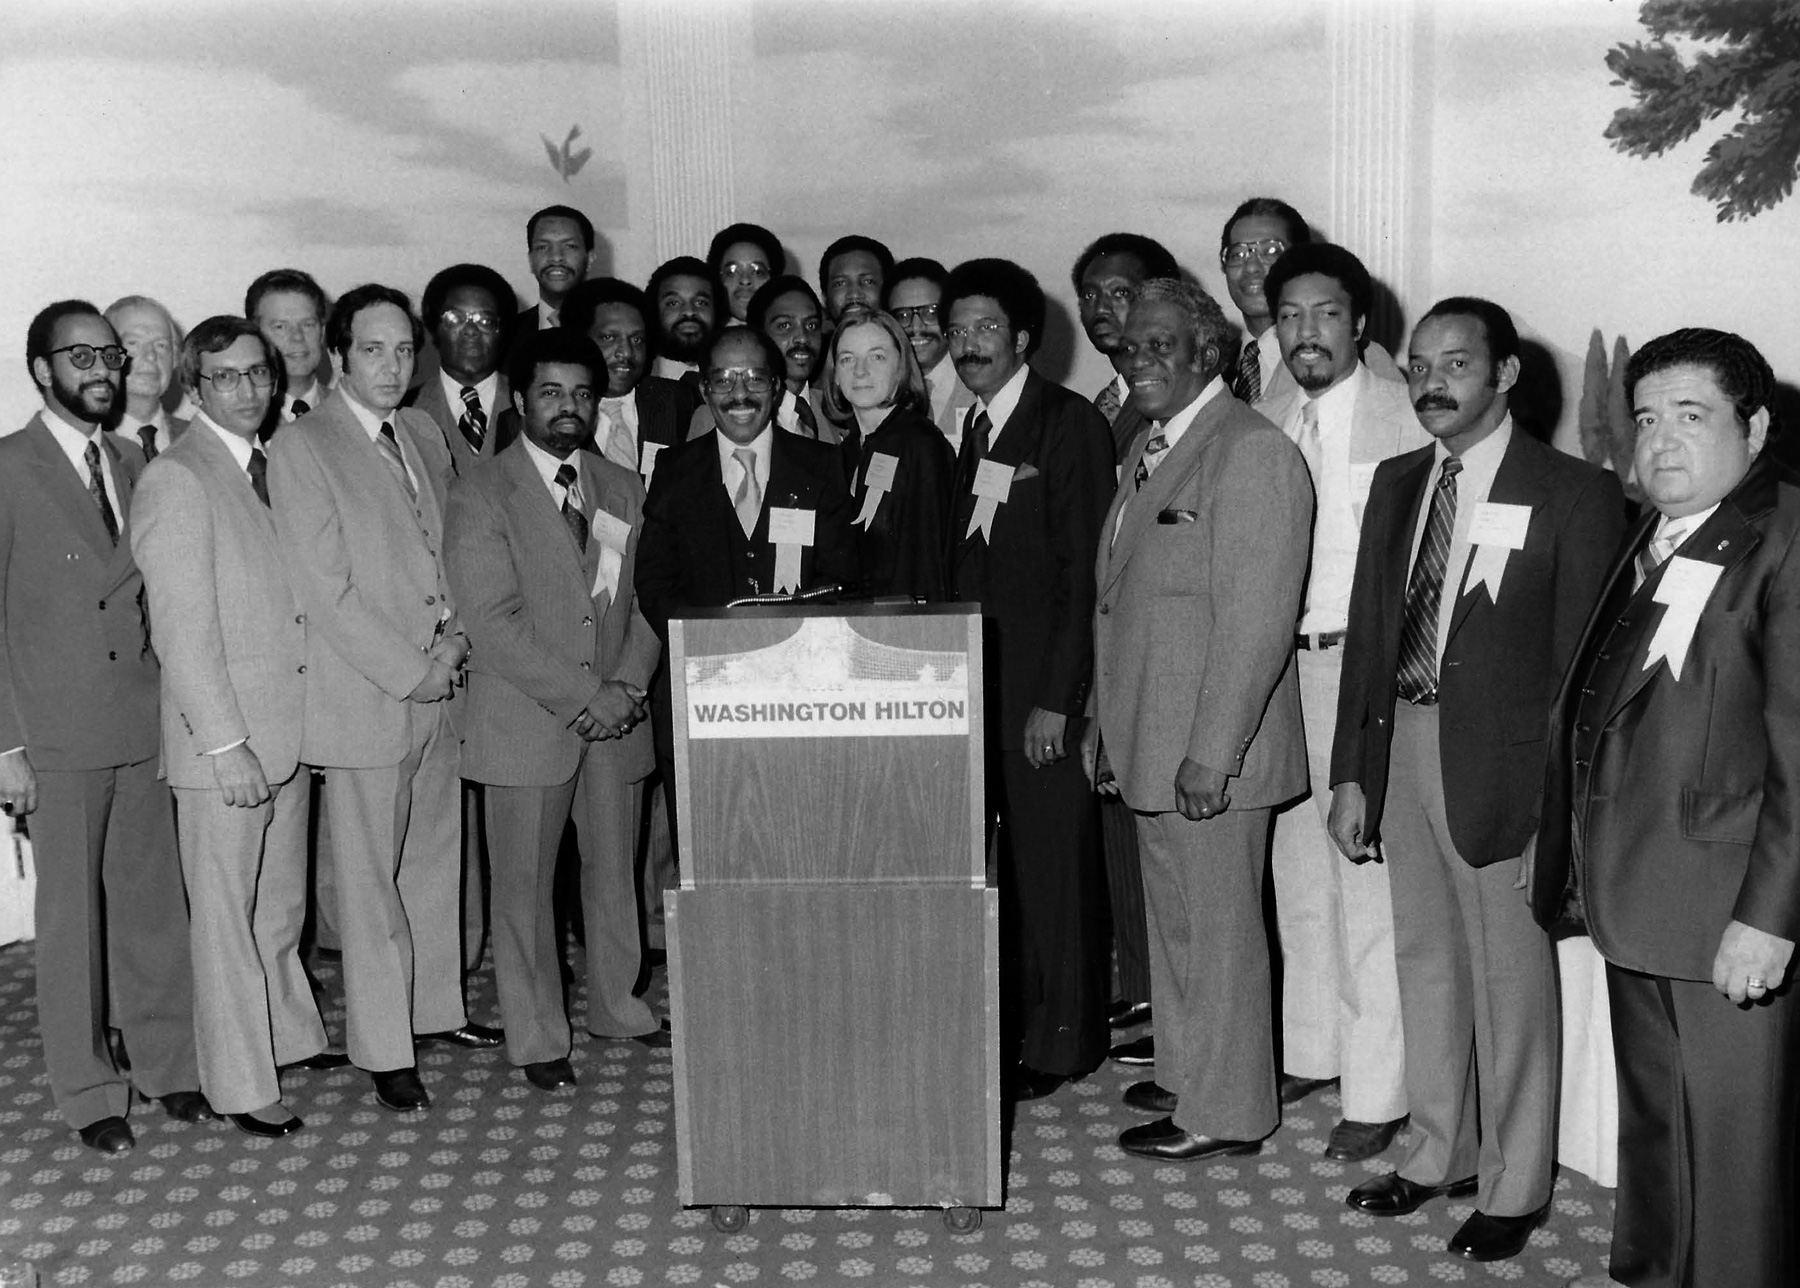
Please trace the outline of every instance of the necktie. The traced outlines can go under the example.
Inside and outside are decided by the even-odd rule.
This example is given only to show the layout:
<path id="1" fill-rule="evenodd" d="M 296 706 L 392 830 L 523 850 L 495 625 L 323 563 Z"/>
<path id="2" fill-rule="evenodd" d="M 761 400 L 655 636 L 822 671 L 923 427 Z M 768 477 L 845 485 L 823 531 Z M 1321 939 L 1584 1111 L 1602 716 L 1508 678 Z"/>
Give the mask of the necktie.
<path id="1" fill-rule="evenodd" d="M 1298 444 L 1316 486 L 1321 474 L 1321 446 L 1317 402 L 1309 399 L 1303 403 L 1298 438 Z"/>
<path id="2" fill-rule="evenodd" d="M 459 430 L 473 452 L 479 454 L 482 448 L 488 423 L 487 417 L 481 406 L 476 389 L 472 386 L 462 386 L 460 394 L 465 410 L 458 423 Z"/>
<path id="3" fill-rule="evenodd" d="M 806 436 L 814 439 L 818 439 L 818 426 L 815 414 L 807 398 L 802 394 L 796 394 L 795 399 L 797 420 L 803 432 Z"/>
<path id="4" fill-rule="evenodd" d="M 1134 491 L 1142 488 L 1168 446 L 1165 436 L 1159 427 L 1146 444 L 1144 452 L 1138 463 L 1134 472 Z"/>
<path id="5" fill-rule="evenodd" d="M 573 464 L 565 461 L 557 470 L 554 481 L 565 489 L 561 513 L 564 520 L 582 553 L 586 554 L 589 535 L 589 525 L 584 513 L 584 501 L 580 492 L 577 470 Z"/>
<path id="6" fill-rule="evenodd" d="M 964 486 L 972 482 L 980 462 L 988 454 L 991 421 L 986 411 L 971 406 L 964 420 L 963 436 L 959 457 L 959 475 Z"/>
<path id="7" fill-rule="evenodd" d="M 1437 642 L 1439 609 L 1456 508 L 1456 475 L 1463 466 L 1459 458 L 1449 457 L 1443 463 L 1420 548 L 1407 585 L 1397 673 L 1397 696 L 1417 704 L 1435 704 L 1437 697 Z"/>
<path id="8" fill-rule="evenodd" d="M 1095 397 L 1094 404 L 1109 426 L 1113 425 L 1123 405 L 1116 380 L 1107 383 Z"/>
<path id="9" fill-rule="evenodd" d="M 265 453 L 260 446 L 253 444 L 248 469 L 248 473 L 253 490 L 264 505 L 269 507 L 270 499 L 266 482 L 267 460 Z"/>
<path id="10" fill-rule="evenodd" d="M 635 472 L 638 464 L 636 444 L 629 424 L 623 412 L 624 399 L 603 399 L 601 409 L 608 422 L 607 436 L 602 447 L 603 456 L 628 470 Z"/>
<path id="11" fill-rule="evenodd" d="M 116 515 L 106 491 L 104 480 L 101 470 L 100 450 L 97 444 L 90 440 L 84 454 L 89 473 L 89 491 L 97 503 L 104 526 L 112 544 L 116 547 L 121 535 Z"/>
<path id="12" fill-rule="evenodd" d="M 1677 520 L 1666 525 L 1658 535 L 1654 536 L 1637 557 L 1634 589 L 1642 586 L 1673 553 L 1687 535 L 1687 525 L 1681 520 Z"/>
<path id="13" fill-rule="evenodd" d="M 137 434 L 147 462 L 154 459 L 158 454 L 156 443 L 156 427 L 152 424 L 144 424 L 139 427 Z"/>
<path id="14" fill-rule="evenodd" d="M 1254 337 L 1246 337 L 1237 367 L 1234 393 L 1245 403 L 1254 403 L 1261 395 L 1260 357 L 1259 346 Z"/>
<path id="15" fill-rule="evenodd" d="M 747 448 L 738 448 L 733 451 L 733 459 L 743 468 L 743 476 L 733 496 L 733 503 L 742 531 L 747 539 L 752 535 L 756 527 L 762 507 L 762 491 L 756 479 L 754 450 Z"/>
<path id="16" fill-rule="evenodd" d="M 295 399 L 292 404 L 291 411 L 291 418 L 297 419 L 307 414 L 311 409 L 309 403 L 303 399 Z"/>
<path id="17" fill-rule="evenodd" d="M 383 421 L 375 442 L 384 460 L 399 482 L 410 501 L 417 501 L 417 492 L 407 469 L 391 423 Z"/>

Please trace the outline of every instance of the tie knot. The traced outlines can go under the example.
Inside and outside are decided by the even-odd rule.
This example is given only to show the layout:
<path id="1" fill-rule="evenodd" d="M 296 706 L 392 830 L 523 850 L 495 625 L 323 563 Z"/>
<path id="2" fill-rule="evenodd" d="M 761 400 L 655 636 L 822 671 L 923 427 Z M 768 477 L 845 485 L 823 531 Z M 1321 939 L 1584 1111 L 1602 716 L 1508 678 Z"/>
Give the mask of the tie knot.
<path id="1" fill-rule="evenodd" d="M 1302 404 L 1301 413 L 1302 423 L 1308 426 L 1316 426 L 1318 421 L 1318 405 L 1316 401 L 1309 399 Z"/>
<path id="2" fill-rule="evenodd" d="M 556 484 L 566 489 L 571 488 L 577 479 L 577 472 L 573 464 L 565 462 L 558 467 L 554 479 Z"/>
<path id="3" fill-rule="evenodd" d="M 625 400 L 622 396 L 615 398 L 605 398 L 601 400 L 601 408 L 610 416 L 616 418 L 621 415 Z"/>
<path id="4" fill-rule="evenodd" d="M 734 449 L 732 456 L 747 473 L 754 474 L 755 454 L 753 449 L 745 447 Z"/>
<path id="5" fill-rule="evenodd" d="M 389 441 L 397 446 L 397 438 L 391 422 L 384 421 L 380 424 L 379 433 Z"/>
<path id="6" fill-rule="evenodd" d="M 472 412 L 480 411 L 480 403 L 479 396 L 474 386 L 465 385 L 460 388 L 460 397 L 466 408 Z"/>
<path id="7" fill-rule="evenodd" d="M 97 468 L 99 461 L 99 446 L 90 439 L 85 450 L 84 456 L 90 468 Z"/>
<path id="8" fill-rule="evenodd" d="M 292 405 L 292 413 L 295 418 L 305 415 L 311 410 L 309 403 L 303 399 L 294 399 Z"/>
<path id="9" fill-rule="evenodd" d="M 1452 456 L 1445 459 L 1441 467 L 1440 487 L 1452 480 L 1463 469 L 1463 463 L 1459 457 Z"/>

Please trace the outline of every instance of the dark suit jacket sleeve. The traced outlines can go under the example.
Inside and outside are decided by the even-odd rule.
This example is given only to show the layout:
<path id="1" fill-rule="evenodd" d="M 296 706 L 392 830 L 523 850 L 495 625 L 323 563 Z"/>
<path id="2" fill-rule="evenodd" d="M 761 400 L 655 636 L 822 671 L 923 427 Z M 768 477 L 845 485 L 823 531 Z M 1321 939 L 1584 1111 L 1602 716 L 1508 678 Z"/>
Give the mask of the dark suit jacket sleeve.
<path id="1" fill-rule="evenodd" d="M 25 746 L 26 736 L 14 686 L 7 607 L 14 522 L 9 480 L 0 480 L 0 753 Z"/>
<path id="2" fill-rule="evenodd" d="M 689 606 L 684 598 L 680 528 L 684 496 L 691 496 L 693 490 L 687 478 L 693 453 L 670 449 L 670 458 L 660 462 L 653 476 L 645 502 L 643 525 L 639 540 L 634 578 L 637 606 L 658 637 L 666 642 L 669 620 Z"/>
<path id="3" fill-rule="evenodd" d="M 461 607 L 462 620 L 481 670 L 504 679 L 567 724 L 573 722 L 600 688 L 601 679 L 578 665 L 544 650 L 537 642 L 513 560 L 504 513 L 488 488 L 472 478 L 458 481 L 450 490 L 444 548 L 446 573 Z"/>
<path id="4" fill-rule="evenodd" d="M 645 616 L 636 589 L 635 566 L 641 546 L 644 491 L 636 475 L 632 474 L 625 480 L 630 500 L 626 517 L 637 530 L 636 543 L 631 547 L 629 565 L 623 569 L 618 598 L 629 597 L 627 625 L 619 654 L 608 677 L 647 691 L 658 668 L 663 645 Z"/>
<path id="5" fill-rule="evenodd" d="M 1404 522 L 1405 512 L 1397 484 L 1399 472 L 1389 460 L 1378 465 L 1365 507 L 1365 520 L 1359 542 L 1346 627 L 1330 773 L 1330 787 L 1349 782 L 1367 788 L 1371 756 L 1386 757 L 1385 741 L 1379 750 L 1369 747 L 1369 726 L 1390 715 L 1372 710 L 1372 696 L 1388 691 L 1374 672 L 1382 663 L 1382 564 L 1392 526 Z"/>
<path id="6" fill-rule="evenodd" d="M 909 594 L 935 603 L 946 599 L 946 537 L 952 521 L 951 498 L 955 462 L 941 433 L 926 421 L 926 431 L 906 437 L 897 467 L 895 489 L 889 503 L 900 503 L 892 523 L 894 558 L 888 593 Z"/>
<path id="7" fill-rule="evenodd" d="M 1050 627 L 1035 686 L 1034 707 L 1069 717 L 1083 713 L 1093 668 L 1093 620 L 1097 594 L 1094 569 L 1101 529 L 1114 489 L 1113 444 L 1109 426 L 1090 402 L 1071 394 L 1046 422 L 1039 462 L 1045 489 L 1045 511 L 1054 519 L 1049 531 L 1054 569 L 1047 612 Z"/>
<path id="8" fill-rule="evenodd" d="M 1734 920 L 1791 941 L 1800 941 L 1800 765 L 1800 552 L 1791 546 L 1770 580 L 1761 641 L 1764 688 L 1764 715 L 1768 752 L 1761 803 L 1747 869 L 1732 912 Z"/>
<path id="9" fill-rule="evenodd" d="M 1264 429 L 1220 444 L 1225 455 L 1215 479 L 1213 561 L 1209 574 L 1211 625 L 1186 757 L 1218 772 L 1237 775 L 1275 689 L 1290 663 L 1310 548 L 1313 496 L 1308 470 L 1298 450 L 1284 435 Z"/>
<path id="10" fill-rule="evenodd" d="M 860 570 L 851 494 L 841 466 L 841 456 L 834 446 L 817 454 L 824 465 L 820 470 L 821 486 L 815 522 L 815 553 L 811 583 L 815 586 L 836 584 L 852 585 L 859 580 Z"/>
<path id="11" fill-rule="evenodd" d="M 1557 536 L 1555 618 L 1552 640 L 1553 673 L 1557 680 L 1567 671 L 1603 587 L 1611 562 L 1628 525 L 1623 491 L 1616 475 L 1605 469 L 1591 479 L 1572 504 L 1564 530 Z"/>

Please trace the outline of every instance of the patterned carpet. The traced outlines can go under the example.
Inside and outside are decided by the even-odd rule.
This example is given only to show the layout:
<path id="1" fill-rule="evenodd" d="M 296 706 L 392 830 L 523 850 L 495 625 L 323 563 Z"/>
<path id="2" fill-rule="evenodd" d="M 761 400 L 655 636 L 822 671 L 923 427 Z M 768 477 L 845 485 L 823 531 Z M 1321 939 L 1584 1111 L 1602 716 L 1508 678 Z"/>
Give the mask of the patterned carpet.
<path id="1" fill-rule="evenodd" d="M 496 1052 L 422 1051 L 419 1066 L 435 1105 L 426 1115 L 394 1116 L 375 1105 L 366 1076 L 354 1070 L 287 1075 L 286 1098 L 308 1127 L 285 1141 L 254 1140 L 221 1123 L 176 1125 L 152 1105 L 133 1109 L 138 1148 L 114 1161 L 85 1150 L 53 1112 L 38 1050 L 29 944 L 0 950 L 0 1261 L 30 1259 L 46 1285 L 164 1284 L 374 1288 L 581 1288 L 604 1285 L 872 1284 L 948 1288 L 1288 1288 L 1486 1282 L 1550 1285 L 1603 1268 L 1613 1208 L 1610 1193 L 1571 1173 L 1558 1179 L 1553 1215 L 1520 1259 L 1485 1266 L 1465 1263 L 1442 1251 L 1471 1205 L 1438 1201 L 1411 1217 L 1382 1221 L 1345 1208 L 1344 1192 L 1398 1158 L 1344 1166 L 1321 1157 L 1338 1104 L 1324 1092 L 1299 1107 L 1258 1156 L 1176 1167 L 1133 1159 L 1116 1148 L 1117 1132 L 1143 1119 L 1118 1101 L 1134 1074 L 1114 1066 L 1021 1110 L 1014 1123 L 1007 1203 L 970 1235 L 951 1235 L 935 1212 L 880 1210 L 758 1210 L 738 1234 L 715 1231 L 706 1212 L 677 1206 L 670 1059 L 629 1043 L 581 1039 L 573 1056 L 580 1087 L 553 1097 L 531 1090 Z M 477 980 L 471 1015 L 495 1018 L 491 972 Z M 331 1030 L 341 1031 L 337 980 L 323 971 Z"/>

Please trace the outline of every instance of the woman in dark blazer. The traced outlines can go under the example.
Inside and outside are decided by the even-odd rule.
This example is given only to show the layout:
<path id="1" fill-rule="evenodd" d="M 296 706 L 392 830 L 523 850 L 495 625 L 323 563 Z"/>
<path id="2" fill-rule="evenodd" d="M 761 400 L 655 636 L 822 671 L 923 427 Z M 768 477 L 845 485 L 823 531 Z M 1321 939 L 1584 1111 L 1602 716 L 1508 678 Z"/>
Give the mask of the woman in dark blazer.
<path id="1" fill-rule="evenodd" d="M 947 441 L 930 418 L 930 402 L 922 373 L 900 324 L 886 312 L 859 312 L 846 317 L 834 335 L 828 352 L 823 407 L 827 417 L 849 427 L 842 444 L 853 479 L 853 503 L 861 562 L 867 586 L 874 596 L 909 596 L 929 602 L 946 600 L 945 556 L 955 462 Z"/>

